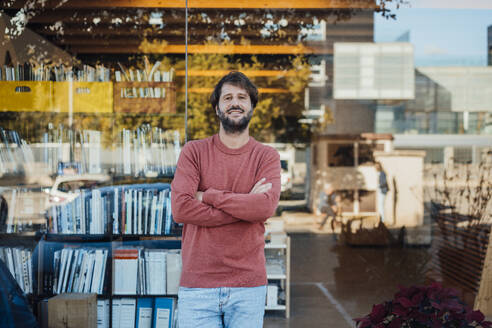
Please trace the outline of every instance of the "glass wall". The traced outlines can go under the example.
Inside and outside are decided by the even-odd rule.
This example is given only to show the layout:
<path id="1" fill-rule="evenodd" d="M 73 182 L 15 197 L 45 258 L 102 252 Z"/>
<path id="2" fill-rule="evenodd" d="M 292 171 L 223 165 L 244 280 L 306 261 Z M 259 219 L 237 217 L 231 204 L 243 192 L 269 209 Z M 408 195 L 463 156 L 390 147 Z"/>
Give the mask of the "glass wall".
<path id="1" fill-rule="evenodd" d="M 101 311 L 113 312 L 113 305 L 135 307 L 141 295 L 171 299 L 170 310 L 174 312 L 180 264 L 179 253 L 182 227 L 171 219 L 170 186 L 181 149 L 187 141 L 206 138 L 218 132 L 219 122 L 210 102 L 211 91 L 222 76 L 235 69 L 246 74 L 259 89 L 259 98 L 249 130 L 256 140 L 276 147 L 290 172 L 295 196 L 282 206 L 300 211 L 290 222 L 311 222 L 299 231 L 340 237 L 337 241 L 299 239 L 298 262 L 292 261 L 299 295 L 312 288 L 330 300 L 339 298 L 344 312 L 334 305 L 341 321 L 360 316 L 382 297 L 390 296 L 400 282 L 411 284 L 432 280 L 443 281 L 444 271 L 459 267 L 455 258 L 435 257 L 428 241 L 422 249 L 401 252 L 383 250 L 369 266 L 362 252 L 340 250 L 339 245 L 357 244 L 350 233 L 357 230 L 361 239 L 370 238 L 369 228 L 380 227 L 378 241 L 385 245 L 431 239 L 431 214 L 450 214 L 464 223 L 463 215 L 475 215 L 472 224 L 483 205 L 466 207 L 470 199 L 490 199 L 490 193 L 474 197 L 490 176 L 480 176 L 478 162 L 491 162 L 492 132 L 492 5 L 479 0 L 464 4 L 437 0 L 347 0 L 331 1 L 303 0 L 173 1 L 13 0 L 0 3 L 0 92 L 0 257 L 27 298 L 38 319 L 46 318 L 43 300 L 71 291 L 97 293 Z M 457 214 L 452 203 L 429 203 L 430 195 L 448 195 L 437 183 L 425 193 L 444 163 L 472 170 L 453 172 L 453 184 L 461 176 L 471 177 L 459 205 L 471 210 Z M 332 182 L 340 198 L 340 222 L 324 230 L 316 228 L 315 206 L 324 182 Z M 472 259 L 473 276 L 459 271 L 451 285 L 467 282 L 461 293 L 471 305 L 478 294 L 481 259 Z M 141 275 L 144 266 L 154 261 L 171 263 L 166 288 Z M 389 189 L 386 202 L 381 202 L 380 174 L 375 161 L 383 163 Z M 292 327 L 309 321 L 310 307 L 300 307 Z M 281 309 L 285 310 L 288 297 L 284 281 L 277 281 Z M 446 262 L 436 277 L 428 275 L 431 260 Z M 318 269 L 312 277 L 306 271 L 307 263 Z M 382 209 L 390 220 L 379 226 Z M 401 264 L 406 255 L 419 260 Z M 414 239 L 405 237 L 405 229 L 412 230 Z M 132 277 L 124 280 L 126 264 Z M 303 249 L 314 244 L 321 249 Z M 412 217 L 407 221 L 398 221 L 400 217 Z M 112 319 L 102 319 L 107 327 Z"/>

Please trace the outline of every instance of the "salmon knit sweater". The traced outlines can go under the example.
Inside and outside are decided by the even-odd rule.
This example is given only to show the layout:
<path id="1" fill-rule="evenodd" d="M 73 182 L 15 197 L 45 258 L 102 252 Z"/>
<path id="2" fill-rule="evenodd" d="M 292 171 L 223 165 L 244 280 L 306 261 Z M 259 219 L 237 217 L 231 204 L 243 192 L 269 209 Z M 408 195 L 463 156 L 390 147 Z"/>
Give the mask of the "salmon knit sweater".
<path id="1" fill-rule="evenodd" d="M 255 287 L 267 284 L 264 251 L 264 223 L 274 212 L 277 206 L 280 194 L 280 160 L 278 152 L 271 147 L 261 144 L 250 137 L 247 144 L 237 149 L 230 149 L 221 142 L 218 134 L 206 139 L 188 142 L 183 148 L 178 161 L 175 175 L 171 187 L 172 213 L 175 221 L 184 224 L 182 239 L 182 255 L 183 265 L 180 285 L 184 287 L 212 288 L 217 287 Z M 253 187 L 262 178 L 266 178 L 266 182 L 272 182 L 272 187 L 268 192 L 259 194 L 248 194 Z M 196 191 L 204 191 L 202 203 L 195 198 Z"/>

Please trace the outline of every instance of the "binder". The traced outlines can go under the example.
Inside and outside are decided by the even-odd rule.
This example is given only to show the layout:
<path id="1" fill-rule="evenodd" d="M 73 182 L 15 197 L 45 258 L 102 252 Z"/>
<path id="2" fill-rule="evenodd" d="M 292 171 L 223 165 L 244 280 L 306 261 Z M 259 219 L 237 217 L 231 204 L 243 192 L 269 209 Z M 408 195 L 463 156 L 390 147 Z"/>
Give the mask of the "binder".
<path id="1" fill-rule="evenodd" d="M 152 328 L 170 328 L 172 327 L 175 303 L 175 298 L 170 298 L 159 297 L 155 299 L 153 319 L 153 324 Z"/>
<path id="2" fill-rule="evenodd" d="M 122 328 L 134 328 L 135 326 L 135 317 L 136 303 L 136 299 L 132 298 L 122 298 L 121 300 L 120 311 L 119 316 L 120 314 L 120 323 L 119 327 Z"/>
<path id="3" fill-rule="evenodd" d="M 166 275 L 167 279 L 166 286 L 166 294 L 170 295 L 173 294 L 178 294 L 179 285 L 181 272 L 182 270 L 181 255 L 180 251 L 176 250 L 169 250 L 166 255 Z"/>
<path id="4" fill-rule="evenodd" d="M 153 312 L 152 298 L 139 298 L 137 302 L 136 324 L 136 328 L 151 328 L 152 324 L 152 310 Z"/>
<path id="5" fill-rule="evenodd" d="M 113 299 L 112 302 L 112 328 L 120 328 L 120 317 L 121 299 Z"/>
<path id="6" fill-rule="evenodd" d="M 109 300 L 97 300 L 97 328 L 109 328 Z"/>
<path id="7" fill-rule="evenodd" d="M 116 249 L 113 254 L 113 294 L 136 294 L 137 290 L 137 279 L 138 263 L 139 253 L 138 249 Z"/>

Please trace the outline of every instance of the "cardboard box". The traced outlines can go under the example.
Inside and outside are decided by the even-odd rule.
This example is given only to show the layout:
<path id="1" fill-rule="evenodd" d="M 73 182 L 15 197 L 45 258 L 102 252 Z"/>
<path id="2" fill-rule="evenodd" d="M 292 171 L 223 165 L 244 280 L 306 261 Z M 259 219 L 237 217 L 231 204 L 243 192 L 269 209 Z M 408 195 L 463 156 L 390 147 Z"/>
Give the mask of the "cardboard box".
<path id="1" fill-rule="evenodd" d="M 97 328 L 97 298 L 96 294 L 78 293 L 68 293 L 66 294 L 61 294 L 48 299 L 48 328 Z"/>

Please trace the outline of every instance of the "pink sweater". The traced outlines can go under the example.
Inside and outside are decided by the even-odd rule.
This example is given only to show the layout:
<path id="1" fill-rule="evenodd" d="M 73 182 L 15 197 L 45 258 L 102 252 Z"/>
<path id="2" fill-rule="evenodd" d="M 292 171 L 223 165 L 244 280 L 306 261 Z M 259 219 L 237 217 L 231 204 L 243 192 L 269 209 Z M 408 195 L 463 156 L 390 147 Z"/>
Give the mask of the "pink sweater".
<path id="1" fill-rule="evenodd" d="M 278 203 L 280 192 L 280 159 L 277 151 L 256 141 L 251 137 L 246 145 L 238 149 L 230 149 L 221 142 L 218 135 L 201 140 L 188 142 L 183 148 L 178 161 L 177 168 L 171 187 L 172 212 L 175 222 L 184 223 L 182 241 L 182 255 L 183 265 L 180 286 L 187 287 L 212 288 L 217 287 L 253 287 L 267 284 L 264 251 L 264 222 L 274 213 Z M 264 177 L 273 187 L 265 194 L 248 194 L 255 183 Z M 195 200 L 196 191 L 203 191 L 203 202 Z"/>

